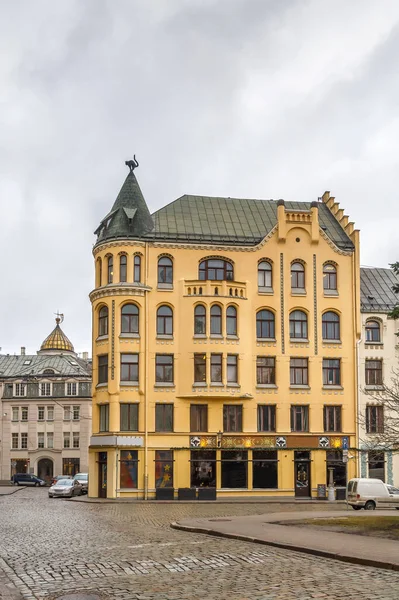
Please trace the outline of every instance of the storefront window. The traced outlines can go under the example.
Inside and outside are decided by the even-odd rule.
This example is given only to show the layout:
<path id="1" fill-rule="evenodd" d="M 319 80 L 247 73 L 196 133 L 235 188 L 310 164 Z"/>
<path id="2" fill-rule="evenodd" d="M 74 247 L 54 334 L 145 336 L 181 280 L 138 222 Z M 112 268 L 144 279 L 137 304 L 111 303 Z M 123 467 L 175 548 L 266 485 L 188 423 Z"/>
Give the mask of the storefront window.
<path id="1" fill-rule="evenodd" d="M 333 469 L 333 478 L 334 486 L 339 487 L 346 487 L 346 468 L 345 463 L 343 463 L 342 451 L 338 450 L 331 450 L 326 452 L 326 462 L 327 466 L 326 481 L 328 486 L 330 479 L 330 469 Z"/>
<path id="2" fill-rule="evenodd" d="M 374 451 L 369 451 L 368 456 L 369 478 L 374 478 L 379 479 L 385 483 L 385 456 L 384 452 Z"/>
<path id="3" fill-rule="evenodd" d="M 155 482 L 156 488 L 173 487 L 173 451 L 156 451 L 155 456 Z"/>
<path id="4" fill-rule="evenodd" d="M 253 450 L 253 488 L 278 488 L 278 473 L 277 469 L 278 465 L 277 456 L 277 451 L 271 450 L 272 451 L 264 450 Z"/>
<path id="5" fill-rule="evenodd" d="M 193 450 L 191 453 L 191 479 L 190 483 L 191 487 L 216 487 L 216 451 L 210 450 Z"/>
<path id="6" fill-rule="evenodd" d="M 63 467 L 62 474 L 64 475 L 68 475 L 73 476 L 80 472 L 80 459 L 78 458 L 63 458 Z"/>
<path id="7" fill-rule="evenodd" d="M 221 473 L 222 477 L 222 488 L 247 488 L 247 451 L 233 451 L 227 450 L 221 452 L 221 461 L 222 469 Z"/>
<path id="8" fill-rule="evenodd" d="M 138 479 L 138 451 L 130 450 L 121 450 L 120 453 L 120 488 L 128 488 L 137 489 L 138 485 L 137 483 Z"/>

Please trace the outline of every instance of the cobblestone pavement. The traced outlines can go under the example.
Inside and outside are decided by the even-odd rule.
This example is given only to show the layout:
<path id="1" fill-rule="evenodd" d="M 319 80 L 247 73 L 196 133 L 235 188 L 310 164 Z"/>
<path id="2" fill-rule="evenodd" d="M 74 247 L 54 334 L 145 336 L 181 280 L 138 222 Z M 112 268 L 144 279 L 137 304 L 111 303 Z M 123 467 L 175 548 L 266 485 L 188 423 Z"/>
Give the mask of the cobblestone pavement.
<path id="1" fill-rule="evenodd" d="M 30 488 L 0 499 L 0 598 L 15 598 L 15 588 L 27 599 L 52 599 L 64 593 L 95 592 L 106 598 L 125 600 L 317 600 L 399 600 L 399 573 L 340 563 L 335 561 L 249 543 L 171 530 L 170 521 L 191 517 L 260 514 L 271 511 L 298 510 L 298 506 L 254 504 L 227 505 L 219 504 L 200 505 L 190 504 L 145 505 L 123 504 L 102 505 L 48 499 L 47 490 Z M 5 587 L 6 581 L 11 581 L 16 588 Z M 302 510 L 311 511 L 313 507 L 306 505 Z"/>

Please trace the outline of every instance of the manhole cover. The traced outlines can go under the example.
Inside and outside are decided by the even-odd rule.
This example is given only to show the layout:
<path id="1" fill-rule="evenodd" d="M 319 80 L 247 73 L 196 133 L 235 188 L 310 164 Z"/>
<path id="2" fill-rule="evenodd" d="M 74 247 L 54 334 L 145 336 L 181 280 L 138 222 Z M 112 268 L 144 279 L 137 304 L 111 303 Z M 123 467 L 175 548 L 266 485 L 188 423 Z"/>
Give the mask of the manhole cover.
<path id="1" fill-rule="evenodd" d="M 102 600 L 101 597 L 95 594 L 79 593 L 73 593 L 75 594 L 71 594 L 63 595 L 58 597 L 57 600 Z"/>

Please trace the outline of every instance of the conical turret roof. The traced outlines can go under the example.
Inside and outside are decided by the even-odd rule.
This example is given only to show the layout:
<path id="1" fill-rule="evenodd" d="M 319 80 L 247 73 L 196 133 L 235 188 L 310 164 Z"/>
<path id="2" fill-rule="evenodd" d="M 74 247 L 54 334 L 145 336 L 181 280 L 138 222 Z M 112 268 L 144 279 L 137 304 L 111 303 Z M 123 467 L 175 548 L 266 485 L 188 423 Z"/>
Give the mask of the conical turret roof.
<path id="1" fill-rule="evenodd" d="M 111 210 L 102 220 L 99 226 L 95 232 L 98 242 L 114 238 L 134 238 L 141 237 L 152 230 L 154 228 L 154 224 L 145 200 L 132 169 L 128 175 L 121 189 Z"/>
<path id="2" fill-rule="evenodd" d="M 56 326 L 43 342 L 40 349 L 39 353 L 42 354 L 64 352 L 74 353 L 74 348 L 72 344 L 68 338 L 64 333 L 60 327 L 61 318 L 57 316 L 56 321 Z"/>

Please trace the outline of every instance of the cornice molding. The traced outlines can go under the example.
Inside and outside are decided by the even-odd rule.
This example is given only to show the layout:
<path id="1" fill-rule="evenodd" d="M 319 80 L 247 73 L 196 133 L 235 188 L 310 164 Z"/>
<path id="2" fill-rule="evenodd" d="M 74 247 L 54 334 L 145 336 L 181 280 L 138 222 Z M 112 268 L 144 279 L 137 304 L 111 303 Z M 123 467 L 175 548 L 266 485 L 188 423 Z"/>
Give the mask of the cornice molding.
<path id="1" fill-rule="evenodd" d="M 320 235 L 321 235 L 332 249 L 338 254 L 345 256 L 350 256 L 352 255 L 354 251 L 346 251 L 339 248 L 336 245 L 328 236 L 323 229 L 319 228 Z M 330 261 L 325 261 L 328 262 L 332 262 Z"/>
<path id="2" fill-rule="evenodd" d="M 142 285 L 126 284 L 120 284 L 118 285 L 111 285 L 103 286 L 99 288 L 93 290 L 89 295 L 90 301 L 92 302 L 101 298 L 116 296 L 144 296 L 146 292 L 153 290 L 151 287 Z"/>

